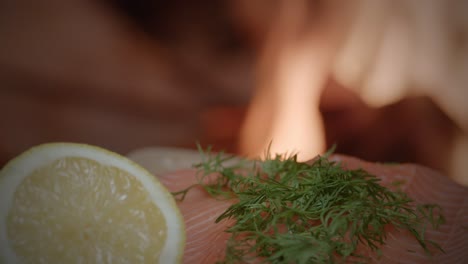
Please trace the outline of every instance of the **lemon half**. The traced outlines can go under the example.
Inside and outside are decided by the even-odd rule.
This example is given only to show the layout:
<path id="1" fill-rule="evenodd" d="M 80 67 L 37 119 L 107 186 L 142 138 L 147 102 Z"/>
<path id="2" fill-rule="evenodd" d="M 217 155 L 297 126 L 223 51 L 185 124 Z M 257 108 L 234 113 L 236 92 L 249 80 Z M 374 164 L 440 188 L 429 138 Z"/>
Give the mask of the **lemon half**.
<path id="1" fill-rule="evenodd" d="M 0 173 L 0 263 L 175 263 L 181 263 L 185 239 L 184 223 L 180 212 L 171 194 L 155 177 L 138 165 L 126 158 L 117 154 L 98 147 L 71 143 L 51 143 L 34 147 L 9 162 Z"/>

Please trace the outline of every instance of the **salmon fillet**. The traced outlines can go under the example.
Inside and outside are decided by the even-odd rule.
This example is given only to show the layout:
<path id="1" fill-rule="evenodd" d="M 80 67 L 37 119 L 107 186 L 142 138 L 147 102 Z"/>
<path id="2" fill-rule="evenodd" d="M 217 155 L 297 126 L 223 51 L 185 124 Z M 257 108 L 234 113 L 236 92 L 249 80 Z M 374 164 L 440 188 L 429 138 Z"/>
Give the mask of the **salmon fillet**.
<path id="1" fill-rule="evenodd" d="M 468 188 L 457 184 L 450 179 L 433 170 L 418 165 L 408 164 L 390 165 L 366 162 L 352 157 L 335 155 L 330 158 L 342 163 L 344 167 L 351 169 L 362 168 L 382 179 L 382 184 L 388 184 L 396 180 L 404 181 L 402 188 L 412 198 L 418 203 L 436 203 L 442 207 L 446 222 L 436 230 L 428 229 L 426 233 L 426 238 L 435 241 L 441 245 L 445 252 L 435 252 L 434 256 L 429 257 L 414 238 L 407 233 L 393 229 L 389 230 L 385 246 L 380 247 L 382 252 L 381 257 L 371 254 L 366 254 L 366 248 L 362 252 L 371 258 L 371 263 L 443 263 L 456 264 L 468 263 Z M 229 223 L 226 221 L 216 224 L 215 219 L 229 207 L 232 202 L 216 200 L 212 198 L 200 188 L 193 188 L 187 195 L 184 200 L 178 204 L 184 216 L 187 231 L 187 240 L 183 263 L 213 263 L 224 258 L 226 242 L 230 235 L 224 231 Z M 172 191 L 180 191 L 195 183 L 195 170 L 186 169 L 159 175 L 159 179 Z"/>

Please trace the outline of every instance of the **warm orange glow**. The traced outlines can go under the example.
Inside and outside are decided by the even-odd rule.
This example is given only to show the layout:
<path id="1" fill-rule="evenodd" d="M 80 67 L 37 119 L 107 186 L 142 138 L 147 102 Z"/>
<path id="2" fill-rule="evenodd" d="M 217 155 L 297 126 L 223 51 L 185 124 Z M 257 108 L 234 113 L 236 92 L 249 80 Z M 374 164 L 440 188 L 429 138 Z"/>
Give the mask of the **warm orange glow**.
<path id="1" fill-rule="evenodd" d="M 242 131 L 241 142 L 241 153 L 253 157 L 264 157 L 269 149 L 269 154 L 297 154 L 300 161 L 308 160 L 323 152 L 326 147 L 323 124 L 319 108 L 320 95 L 330 74 L 336 47 L 339 42 L 336 38 L 342 34 L 344 17 L 339 9 L 334 9 L 329 6 L 323 22 L 315 23 L 310 29 L 304 28 L 308 22 L 307 1 L 282 1 L 282 8 L 272 28 L 262 53 L 257 71 L 259 82 L 256 87 L 256 95 L 252 102 Z"/>
<path id="2" fill-rule="evenodd" d="M 318 108 L 320 93 L 324 84 L 325 80 L 321 63 L 312 57 L 313 53 L 294 50 L 289 50 L 282 59 L 278 73 L 277 80 L 277 96 L 276 111 L 277 115 L 273 118 L 272 127 L 267 141 L 262 148 L 263 155 L 271 140 L 270 153 L 289 153 L 293 152 L 298 153 L 298 158 L 302 160 L 310 159 L 324 151 L 325 145 L 324 134 L 322 122 Z"/>
<path id="3" fill-rule="evenodd" d="M 324 128 L 318 106 L 321 93 L 327 77 L 327 61 L 317 53 L 321 49 L 302 49 L 297 47 L 293 49 L 285 49 L 279 58 L 275 75 L 271 77 L 267 92 L 265 92 L 254 101 L 247 124 L 244 130 L 245 141 L 243 151 L 254 157 L 264 157 L 269 148 L 271 154 L 297 153 L 300 160 L 308 160 L 321 153 L 325 150 Z M 266 133 L 260 134 L 261 129 L 267 129 Z"/>

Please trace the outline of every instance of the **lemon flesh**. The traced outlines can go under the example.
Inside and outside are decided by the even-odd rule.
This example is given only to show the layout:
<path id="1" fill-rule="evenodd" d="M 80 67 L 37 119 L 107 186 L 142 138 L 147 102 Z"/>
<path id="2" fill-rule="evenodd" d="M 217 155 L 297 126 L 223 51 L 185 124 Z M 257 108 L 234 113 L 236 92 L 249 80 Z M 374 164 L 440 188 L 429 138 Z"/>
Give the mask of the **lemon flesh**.
<path id="1" fill-rule="evenodd" d="M 0 260 L 7 260 L 6 263 L 175 263 L 180 262 L 183 249 L 184 234 L 182 218 L 170 193 L 150 174 L 130 161 L 116 154 L 94 147 L 72 144 L 49 144 L 32 149 L 9 164 L 1 171 L 0 186 L 1 227 L 7 232 L 0 232 Z"/>

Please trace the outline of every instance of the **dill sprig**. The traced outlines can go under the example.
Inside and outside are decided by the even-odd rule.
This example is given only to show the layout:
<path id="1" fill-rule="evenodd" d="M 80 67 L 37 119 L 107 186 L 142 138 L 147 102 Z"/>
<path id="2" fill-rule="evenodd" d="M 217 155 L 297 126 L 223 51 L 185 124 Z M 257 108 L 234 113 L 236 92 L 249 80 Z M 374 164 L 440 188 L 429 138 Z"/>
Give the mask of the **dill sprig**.
<path id="1" fill-rule="evenodd" d="M 222 263 L 244 263 L 254 259 L 269 263 L 333 263 L 349 261 L 363 263 L 369 258 L 357 253 L 358 246 L 363 245 L 378 254 L 380 246 L 385 245 L 386 235 L 385 228 L 391 225 L 398 229 L 407 230 L 415 237 L 426 253 L 430 254 L 433 247 L 443 252 L 441 247 L 433 241 L 425 239 L 424 235 L 429 223 L 435 229 L 444 221 L 440 206 L 433 204 L 418 205 L 403 191 L 382 186 L 378 178 L 361 169 L 353 170 L 346 170 L 339 164 L 328 159 L 329 152 L 310 163 L 297 162 L 297 155 L 268 157 L 264 160 L 248 161 L 220 153 L 213 156 L 210 151 L 204 152 L 199 148 L 203 155 L 203 161 L 195 166 L 198 170 L 198 185 L 202 187 L 212 196 L 218 199 L 236 199 L 234 203 L 216 219 L 217 223 L 225 219 L 234 219 L 233 224 L 225 230 L 232 235 L 227 243 L 226 256 Z M 175 193 L 182 200 L 189 189 Z"/>

